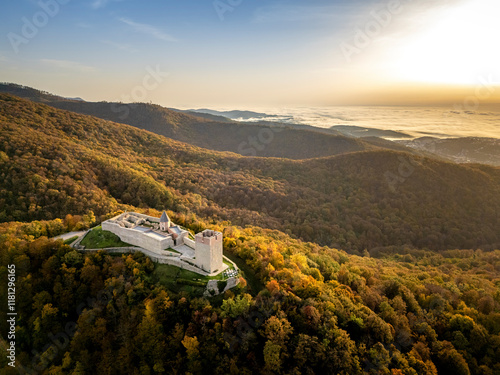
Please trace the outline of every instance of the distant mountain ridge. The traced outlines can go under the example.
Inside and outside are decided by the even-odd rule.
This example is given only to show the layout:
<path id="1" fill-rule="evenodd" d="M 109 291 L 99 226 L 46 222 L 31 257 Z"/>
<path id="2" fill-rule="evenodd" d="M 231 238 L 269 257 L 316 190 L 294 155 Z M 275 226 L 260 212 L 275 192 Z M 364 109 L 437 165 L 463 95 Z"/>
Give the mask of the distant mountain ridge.
<path id="1" fill-rule="evenodd" d="M 4 92 L 20 97 L 38 102 L 45 103 L 49 103 L 57 101 L 64 101 L 62 100 L 74 101 L 74 99 L 66 98 L 52 94 L 48 92 L 41 90 L 36 89 L 31 87 L 17 84 L 5 82 L 0 82 L 0 92 Z"/>
<path id="2" fill-rule="evenodd" d="M 300 239 L 360 253 L 364 250 L 393 249 L 401 252 L 405 247 L 436 250 L 470 248 L 492 249 L 500 247 L 500 169 L 481 165 L 464 166 L 382 149 L 347 153 L 341 155 L 305 160 L 243 157 L 232 153 L 211 151 L 163 137 L 134 127 L 62 110 L 6 94 L 0 94 L 0 200 L 0 221 L 27 221 L 63 217 L 68 214 L 84 214 L 91 210 L 98 216 L 131 206 L 161 209 L 167 208 L 187 214 L 191 212 L 211 220 L 228 221 L 245 227 L 251 225 L 280 230 Z"/>
<path id="3" fill-rule="evenodd" d="M 422 137 L 416 139 L 398 141 L 403 145 L 416 150 L 428 152 L 458 163 L 479 163 L 497 166 L 500 166 L 500 139 L 475 137 L 459 138 L 447 138 L 443 139 L 431 137 Z"/>
<path id="4" fill-rule="evenodd" d="M 102 102 L 85 102 L 63 98 L 38 90 L 14 84 L 0 84 L 0 91 L 38 102 L 44 103 L 53 107 L 93 116 L 110 121 L 127 124 L 177 140 L 208 149 L 220 151 L 230 151 L 246 156 L 273 157 L 296 159 L 305 159 L 335 155 L 350 152 L 379 149 L 380 145 L 344 136 L 333 130 L 315 128 L 311 126 L 270 123 L 261 124 L 221 121 L 217 118 L 208 118 L 165 108 L 158 105 L 139 103 L 130 104 Z M 400 149 L 399 145 L 393 145 L 387 148 Z"/>
<path id="5" fill-rule="evenodd" d="M 233 120 L 220 114 L 226 114 L 236 116 L 260 116 L 273 117 L 263 113 L 248 111 L 232 111 L 222 112 L 205 109 L 195 110 L 213 113 L 197 112 L 165 108 L 158 105 L 142 103 L 133 103 L 87 102 L 79 98 L 65 98 L 25 86 L 9 83 L 0 83 L 0 91 L 59 108 L 119 123 L 123 123 L 183 142 L 213 150 L 234 152 L 244 156 L 273 157 L 296 159 L 307 159 L 339 155 L 344 153 L 383 149 L 407 152 L 460 163 L 481 163 L 496 166 L 500 165 L 500 153 L 499 140 L 483 138 L 463 138 L 442 140 L 437 138 L 425 137 L 412 140 L 404 140 L 408 135 L 401 132 L 355 126 L 333 126 L 329 129 L 300 124 L 279 123 L 279 118 L 275 121 L 262 120 L 248 123 Z"/>
<path id="6" fill-rule="evenodd" d="M 335 125 L 330 128 L 337 131 L 343 134 L 349 136 L 362 138 L 369 137 L 399 138 L 411 138 L 411 136 L 405 133 L 400 131 L 386 130 L 371 128 L 349 125 Z"/>
<path id="7" fill-rule="evenodd" d="M 223 116 L 232 119 L 241 119 L 245 120 L 253 118 L 262 118 L 271 117 L 269 118 L 279 117 L 275 115 L 271 115 L 264 113 L 257 112 L 245 110 L 218 111 L 209 109 L 194 109 L 190 112 L 209 114 L 219 116 Z"/>

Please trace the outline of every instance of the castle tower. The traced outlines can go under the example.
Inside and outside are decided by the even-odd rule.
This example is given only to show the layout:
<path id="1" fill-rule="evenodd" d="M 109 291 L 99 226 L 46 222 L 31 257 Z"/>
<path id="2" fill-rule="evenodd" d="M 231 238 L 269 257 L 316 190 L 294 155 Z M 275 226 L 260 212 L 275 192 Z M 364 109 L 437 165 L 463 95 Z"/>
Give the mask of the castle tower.
<path id="1" fill-rule="evenodd" d="M 223 250 L 222 233 L 208 229 L 195 235 L 195 256 L 197 265 L 202 269 L 210 273 L 217 271 L 221 271 L 223 266 Z"/>
<path id="2" fill-rule="evenodd" d="M 160 219 L 160 230 L 167 232 L 171 225 L 171 223 L 170 219 L 164 210 L 163 212 Z"/>

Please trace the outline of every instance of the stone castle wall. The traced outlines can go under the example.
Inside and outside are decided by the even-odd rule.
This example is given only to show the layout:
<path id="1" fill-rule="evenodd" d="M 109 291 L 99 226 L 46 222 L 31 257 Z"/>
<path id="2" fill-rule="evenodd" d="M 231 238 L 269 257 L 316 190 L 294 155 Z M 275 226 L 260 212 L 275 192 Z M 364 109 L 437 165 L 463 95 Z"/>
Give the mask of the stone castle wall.
<path id="1" fill-rule="evenodd" d="M 137 213 L 134 212 L 133 215 L 142 218 L 151 222 L 160 223 L 160 219 L 156 217 L 153 217 L 148 215 Z M 123 213 L 122 215 L 124 215 Z"/>
<path id="2" fill-rule="evenodd" d="M 200 233 L 196 234 L 194 241 L 188 237 L 188 232 L 182 232 L 176 241 L 171 235 L 167 237 L 157 236 L 150 230 L 143 231 L 135 230 L 131 226 L 130 228 L 124 227 L 120 224 L 129 225 L 122 220 L 126 213 L 124 213 L 102 223 L 102 229 L 116 234 L 122 241 L 134 246 L 144 248 L 143 252 L 159 263 L 166 263 L 197 272 L 203 271 L 210 273 L 223 270 L 224 266 L 223 259 L 223 252 L 222 233 L 210 230 L 206 230 Z M 166 254 L 165 249 L 174 247 L 183 244 L 194 250 L 194 258 L 189 254 L 186 258 L 186 253 L 182 257 L 174 258 Z M 152 223 L 159 223 L 160 219 L 146 215 L 137 213 L 130 213 L 137 218 L 147 220 Z"/>
<path id="3" fill-rule="evenodd" d="M 147 256 L 155 263 L 172 265 L 180 268 L 194 272 L 200 274 L 200 269 L 194 266 L 190 265 L 185 262 L 180 260 L 179 257 L 173 256 L 160 256 L 156 257 L 150 254 L 144 254 Z M 81 251 L 90 252 L 95 252 L 103 250 L 109 253 L 127 253 L 144 252 L 141 248 L 133 247 L 115 247 L 117 248 L 95 249 L 85 249 Z"/>
<path id="4" fill-rule="evenodd" d="M 173 238 L 167 237 L 164 239 L 158 239 L 150 237 L 146 234 L 135 230 L 124 228 L 117 224 L 110 221 L 106 221 L 102 223 L 102 229 L 113 233 L 119 236 L 122 241 L 130 244 L 136 246 L 142 247 L 151 251 L 161 254 L 163 250 L 174 246 Z"/>
<path id="5" fill-rule="evenodd" d="M 190 239 L 190 237 L 189 239 L 187 235 L 185 238 L 184 236 L 184 244 L 189 247 L 193 249 L 195 249 L 195 241 Z"/>

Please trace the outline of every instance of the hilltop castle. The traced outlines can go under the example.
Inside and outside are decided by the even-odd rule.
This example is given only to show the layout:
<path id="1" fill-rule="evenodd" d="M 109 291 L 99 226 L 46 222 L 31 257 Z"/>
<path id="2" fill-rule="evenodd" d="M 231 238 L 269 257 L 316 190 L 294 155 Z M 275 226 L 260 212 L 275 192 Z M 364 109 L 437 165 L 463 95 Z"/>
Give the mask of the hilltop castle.
<path id="1" fill-rule="evenodd" d="M 222 233 L 207 229 L 193 237 L 191 233 L 172 222 L 165 211 L 164 211 L 159 219 L 151 216 L 132 212 L 126 212 L 102 223 L 102 229 L 116 234 L 122 241 L 141 248 L 167 259 L 172 260 L 167 263 L 183 266 L 196 272 L 203 271 L 209 274 L 217 273 L 227 268 L 223 261 L 223 238 Z"/>

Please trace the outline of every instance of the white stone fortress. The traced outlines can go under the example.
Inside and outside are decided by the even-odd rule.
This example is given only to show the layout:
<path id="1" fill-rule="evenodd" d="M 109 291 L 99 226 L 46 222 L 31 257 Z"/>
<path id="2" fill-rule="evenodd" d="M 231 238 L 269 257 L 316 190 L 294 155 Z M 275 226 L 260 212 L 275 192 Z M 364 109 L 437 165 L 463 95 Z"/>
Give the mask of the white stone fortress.
<path id="1" fill-rule="evenodd" d="M 102 229 L 116 234 L 122 241 L 141 248 L 144 253 L 155 260 L 174 265 L 200 273 L 213 275 L 223 271 L 229 267 L 223 261 L 223 238 L 222 233 L 207 229 L 193 237 L 191 233 L 174 224 L 164 210 L 160 218 L 150 216 L 133 212 L 126 212 L 108 220 L 102 223 Z"/>

